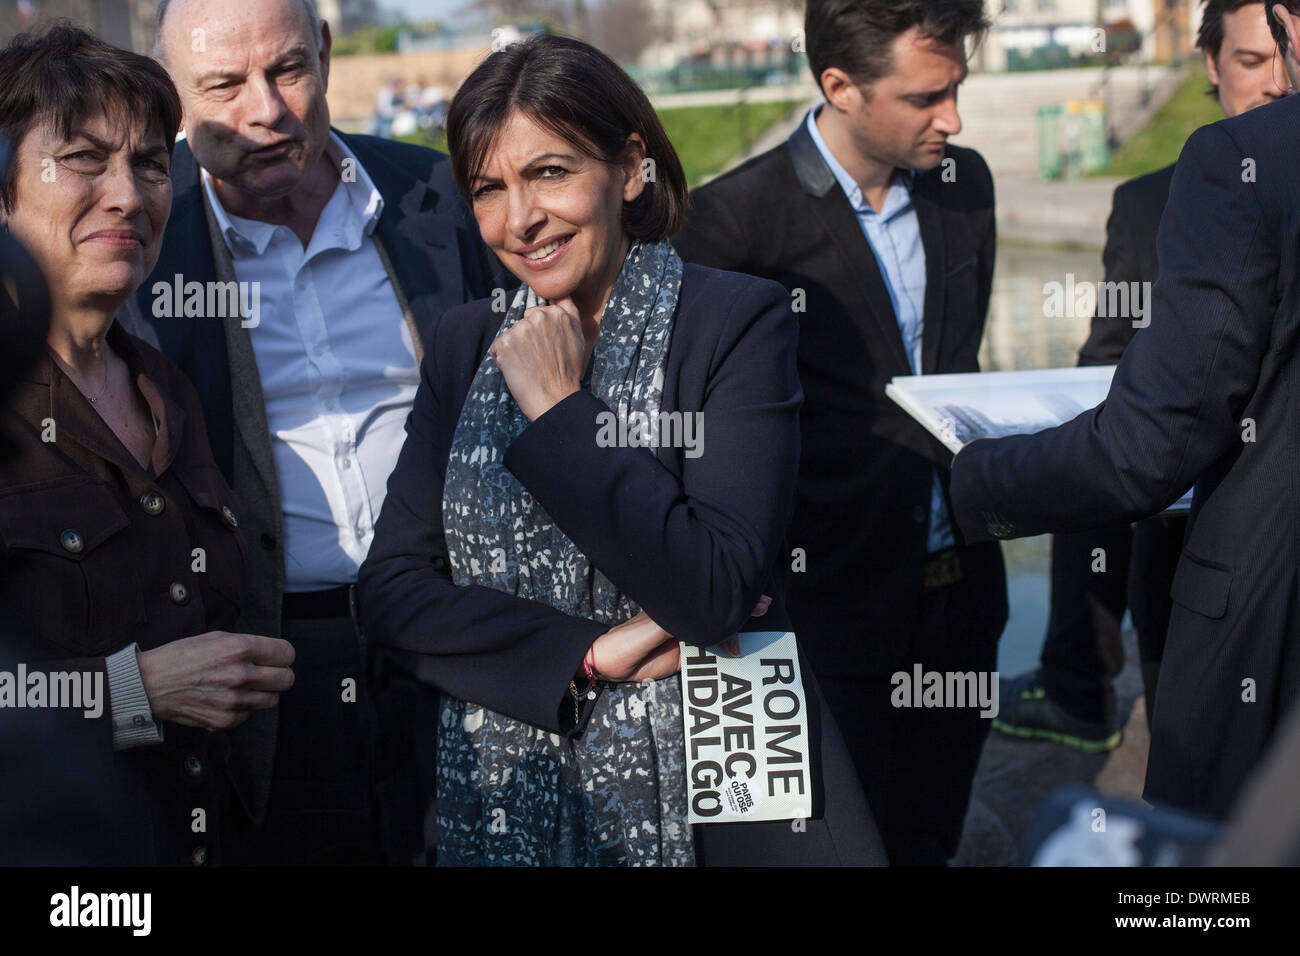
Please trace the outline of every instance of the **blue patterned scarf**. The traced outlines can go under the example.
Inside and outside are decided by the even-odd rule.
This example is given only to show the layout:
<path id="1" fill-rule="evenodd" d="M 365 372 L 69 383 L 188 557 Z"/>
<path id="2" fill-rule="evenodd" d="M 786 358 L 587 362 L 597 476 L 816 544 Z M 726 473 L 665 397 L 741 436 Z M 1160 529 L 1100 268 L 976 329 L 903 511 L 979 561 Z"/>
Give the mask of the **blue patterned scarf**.
<path id="1" fill-rule="evenodd" d="M 572 740 L 444 694 L 439 721 L 437 784 L 438 858 L 440 865 L 694 865 L 693 838 L 688 824 L 680 681 L 676 675 L 659 681 L 605 684 L 582 736 Z M 514 400 L 495 361 L 489 355 L 479 366 L 457 424 L 444 483 L 443 519 L 453 579 L 457 585 L 479 585 L 548 604 L 562 612 L 613 626 L 636 615 L 640 608 L 595 568 L 504 465 L 505 450 L 529 423 Z M 682 273 L 682 262 L 667 242 L 632 244 L 604 310 L 590 365 L 590 390 L 624 420 L 637 411 L 657 420 Z M 528 308 L 546 303 L 525 285 L 517 294 L 497 335 L 516 325 Z"/>

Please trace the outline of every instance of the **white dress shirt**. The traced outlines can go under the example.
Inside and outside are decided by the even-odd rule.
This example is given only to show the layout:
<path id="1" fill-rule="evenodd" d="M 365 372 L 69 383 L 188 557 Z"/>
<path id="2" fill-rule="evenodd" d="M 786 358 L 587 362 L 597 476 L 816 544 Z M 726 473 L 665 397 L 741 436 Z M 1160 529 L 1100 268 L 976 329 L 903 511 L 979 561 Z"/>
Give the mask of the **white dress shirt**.
<path id="1" fill-rule="evenodd" d="M 372 236 L 383 209 L 383 198 L 355 156 L 333 132 L 326 153 L 345 172 L 320 217 L 306 250 L 290 228 L 229 214 L 220 203 L 207 170 L 202 173 L 204 187 L 231 255 L 238 281 L 260 284 L 260 315 L 249 333 L 261 380 L 282 502 L 287 592 L 320 590 L 354 582 L 370 545 L 390 475 L 405 437 L 404 427 L 420 379 L 411 335 Z"/>

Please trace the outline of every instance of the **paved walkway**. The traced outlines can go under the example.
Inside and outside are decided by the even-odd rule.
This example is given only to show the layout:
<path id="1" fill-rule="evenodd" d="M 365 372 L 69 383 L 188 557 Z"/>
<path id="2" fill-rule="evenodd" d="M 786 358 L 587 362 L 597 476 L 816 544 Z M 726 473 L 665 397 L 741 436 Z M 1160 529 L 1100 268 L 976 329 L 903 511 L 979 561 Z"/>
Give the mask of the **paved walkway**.
<path id="1" fill-rule="evenodd" d="M 1121 143 L 1143 126 L 1176 90 L 1186 76 L 1186 69 L 1121 67 L 1110 70 L 1078 69 L 1007 73 L 972 74 L 960 90 L 960 108 L 964 129 L 953 142 L 979 150 L 999 180 L 1038 178 L 1037 110 L 1044 105 L 1063 105 L 1070 100 L 1101 99 L 1109 101 L 1109 121 Z"/>
<path id="2" fill-rule="evenodd" d="M 1140 799 L 1149 741 L 1134 631 L 1125 633 L 1125 666 L 1115 683 L 1118 714 L 1129 715 L 1122 745 L 1109 755 L 1091 755 L 1053 742 L 1016 739 L 993 730 L 983 749 L 960 845 L 952 863 L 959 866 L 1005 866 L 1023 864 L 1023 841 L 1041 804 L 1053 791 L 1071 784 L 1095 785 L 1109 796 Z"/>
<path id="3" fill-rule="evenodd" d="M 751 87 L 744 90 L 722 90 L 653 95 L 649 97 L 656 110 L 696 106 L 732 105 L 743 100 L 751 103 L 814 98 L 820 96 L 816 86 L 810 79 L 802 83 Z"/>

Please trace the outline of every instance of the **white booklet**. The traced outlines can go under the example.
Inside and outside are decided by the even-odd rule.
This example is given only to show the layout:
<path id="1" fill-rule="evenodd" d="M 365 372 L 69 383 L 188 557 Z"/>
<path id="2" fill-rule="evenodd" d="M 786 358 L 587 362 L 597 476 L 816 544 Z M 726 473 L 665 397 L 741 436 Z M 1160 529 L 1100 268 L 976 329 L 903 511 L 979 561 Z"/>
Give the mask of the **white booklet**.
<path id="1" fill-rule="evenodd" d="M 689 823 L 784 820 L 811 817 L 812 792 L 807 709 L 794 632 L 753 632 L 739 634 L 741 656 L 735 659 L 719 647 L 704 649 L 681 643 L 684 736 L 686 744 Z"/>
<path id="2" fill-rule="evenodd" d="M 886 394 L 956 455 L 963 445 L 978 438 L 1031 434 L 1065 423 L 1101 403 L 1107 395 L 1116 366 L 1099 366 L 1024 371 L 897 376 L 886 386 Z M 1191 507 L 1191 489 L 1164 513 L 1168 514 L 1184 513 Z"/>

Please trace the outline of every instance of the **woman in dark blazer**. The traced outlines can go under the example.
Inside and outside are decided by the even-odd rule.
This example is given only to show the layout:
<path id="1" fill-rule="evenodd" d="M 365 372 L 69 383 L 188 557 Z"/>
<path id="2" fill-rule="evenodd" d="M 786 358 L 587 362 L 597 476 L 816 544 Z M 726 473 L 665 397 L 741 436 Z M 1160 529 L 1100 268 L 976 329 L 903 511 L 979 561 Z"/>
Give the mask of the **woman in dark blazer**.
<path id="1" fill-rule="evenodd" d="M 292 649 L 286 642 L 238 633 L 245 550 L 237 503 L 213 462 L 195 389 L 167 359 L 114 323 L 114 313 L 154 267 L 170 206 L 169 161 L 182 110 L 167 73 L 155 61 L 113 47 L 78 29 L 59 25 L 41 36 L 18 36 L 0 55 L 0 135 L 16 145 L 14 162 L 4 174 L 2 224 L 39 265 L 50 291 L 50 319 L 45 351 L 0 413 L 9 453 L 0 467 L 0 613 L 20 644 L 27 673 L 78 673 L 94 698 L 99 763 L 83 769 L 85 794 L 144 793 L 113 808 L 110 855 L 86 853 L 71 830 L 64 845 L 33 848 L 23 862 L 205 865 L 219 860 L 221 819 L 240 810 L 226 767 L 231 745 L 223 734 L 254 709 L 272 707 L 292 682 Z M 31 808 L 37 777 L 6 777 L 2 801 Z"/>
<path id="2" fill-rule="evenodd" d="M 445 691 L 438 730 L 439 859 L 448 864 L 883 863 L 871 817 L 842 743 L 806 669 L 815 772 L 825 794 L 805 828 L 787 822 L 686 826 L 678 641 L 712 647 L 745 628 L 768 630 L 787 627 L 775 582 L 797 469 L 799 385 L 795 369 L 797 324 L 782 286 L 737 274 L 683 265 L 665 240 L 681 223 L 686 189 L 679 163 L 643 93 L 612 61 L 585 43 L 561 37 L 533 37 L 492 56 L 462 85 L 448 117 L 453 169 L 488 245 L 525 284 L 520 292 L 451 309 L 434 325 L 407 437 L 359 584 L 366 637 L 399 650 L 422 677 Z M 676 432 L 654 427 L 637 433 L 637 421 L 674 424 Z"/>

